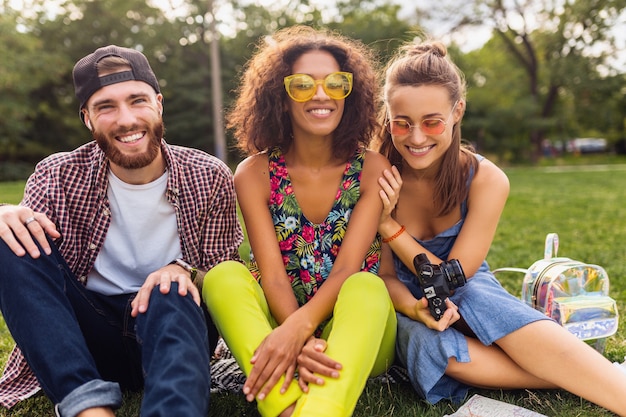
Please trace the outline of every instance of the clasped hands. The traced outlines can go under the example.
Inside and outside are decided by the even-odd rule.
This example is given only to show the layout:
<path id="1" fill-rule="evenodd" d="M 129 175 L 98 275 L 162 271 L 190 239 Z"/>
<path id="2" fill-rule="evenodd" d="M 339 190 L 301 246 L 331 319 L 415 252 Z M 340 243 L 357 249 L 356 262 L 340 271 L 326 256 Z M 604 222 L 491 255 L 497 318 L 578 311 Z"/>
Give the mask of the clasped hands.
<path id="1" fill-rule="evenodd" d="M 296 369 L 298 373 L 298 385 L 303 392 L 308 392 L 308 384 L 324 385 L 323 376 L 334 378 L 339 378 L 342 365 L 325 354 L 327 345 L 325 340 L 310 336 L 304 342 L 283 324 L 272 331 L 259 345 L 250 361 L 253 366 L 243 388 L 247 401 L 263 400 L 284 375 L 284 379 L 279 392 L 284 394 L 295 377 Z"/>

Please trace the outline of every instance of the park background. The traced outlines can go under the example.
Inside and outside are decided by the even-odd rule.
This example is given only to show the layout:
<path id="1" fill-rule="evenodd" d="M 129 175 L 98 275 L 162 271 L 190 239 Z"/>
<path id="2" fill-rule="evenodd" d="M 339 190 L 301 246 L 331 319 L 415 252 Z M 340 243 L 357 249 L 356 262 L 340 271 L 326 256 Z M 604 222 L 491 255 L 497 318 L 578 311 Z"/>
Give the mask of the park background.
<path id="1" fill-rule="evenodd" d="M 299 24 L 331 28 L 371 46 L 382 66 L 402 42 L 433 36 L 445 42 L 453 59 L 465 74 L 469 86 L 467 112 L 463 124 L 464 138 L 474 143 L 479 151 L 502 164 L 538 161 L 544 155 L 561 151 L 569 139 L 591 137 L 606 139 L 609 148 L 626 154 L 626 0 L 446 0 L 397 3 L 393 0 L 280 0 L 252 3 L 248 0 L 0 0 L 0 180 L 22 179 L 31 172 L 33 164 L 51 152 L 73 149 L 91 139 L 80 121 L 70 73 L 75 62 L 98 47 L 113 44 L 135 48 L 145 52 L 159 79 L 164 97 L 164 118 L 167 142 L 204 149 L 232 165 L 242 157 L 234 150 L 231 132 L 224 132 L 223 112 L 232 104 L 242 69 L 257 42 L 281 27 Z"/>
<path id="2" fill-rule="evenodd" d="M 139 0 L 0 0 L 0 202 L 19 203 L 25 180 L 38 160 L 53 152 L 70 150 L 91 139 L 78 117 L 78 105 L 73 94 L 71 72 L 74 62 L 96 48 L 111 43 L 143 50 L 159 78 L 165 100 L 166 139 L 169 143 L 195 147 L 216 155 L 234 168 L 242 156 L 235 151 L 230 133 L 224 131 L 222 114 L 232 104 L 240 72 L 257 42 L 277 29 L 297 23 L 333 29 L 371 45 L 381 66 L 403 42 L 437 35 L 448 46 L 450 54 L 465 74 L 468 85 L 468 108 L 463 124 L 464 138 L 505 170 L 511 181 L 511 192 L 488 260 L 493 267 L 527 267 L 543 255 L 543 241 L 547 232 L 557 232 L 561 238 L 560 255 L 603 265 L 611 278 L 611 295 L 616 299 L 623 317 L 626 298 L 626 82 L 625 47 L 616 34 L 626 33 L 626 0 L 517 1 L 449 0 L 398 3 L 390 0 L 236 2 L 232 1 L 160 0 L 158 4 Z M 409 385 L 371 382 L 359 402 L 354 416 L 439 416 L 454 411 L 455 406 L 444 402 L 432 408 L 416 398 Z M 552 416 L 590 416 L 613 415 L 563 391 L 477 392 Z M 237 393 L 215 395 L 210 416 L 259 415 Z M 0 416 L 54 416 L 49 400 L 40 397 L 24 402 L 11 411 L 0 409 Z M 590 154 L 567 150 L 566 144 L 574 138 L 605 138 L 606 152 Z M 626 354 L 626 330 L 622 323 L 617 335 L 609 339 L 604 353 L 611 361 L 623 361 Z M 4 364 L 13 341 L 0 321 L 0 364 Z M 521 291 L 521 276 L 507 273 L 500 278 L 507 289 L 518 296 Z M 136 416 L 141 395 L 131 395 L 119 416 Z"/>

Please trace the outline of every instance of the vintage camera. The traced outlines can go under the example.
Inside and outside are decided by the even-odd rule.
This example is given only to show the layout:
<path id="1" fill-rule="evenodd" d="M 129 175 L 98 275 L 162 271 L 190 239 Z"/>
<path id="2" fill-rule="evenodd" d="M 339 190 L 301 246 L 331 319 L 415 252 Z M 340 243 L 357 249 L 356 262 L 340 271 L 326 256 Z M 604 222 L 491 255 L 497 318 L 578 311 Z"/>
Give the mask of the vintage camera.
<path id="1" fill-rule="evenodd" d="M 445 301 L 448 296 L 452 294 L 453 290 L 466 284 L 466 279 L 460 263 L 455 259 L 443 262 L 439 265 L 431 264 L 428 259 L 426 253 L 420 253 L 415 257 L 413 261 L 417 274 L 418 281 L 428 302 L 429 309 L 433 317 L 438 321 L 442 316 L 446 308 Z"/>

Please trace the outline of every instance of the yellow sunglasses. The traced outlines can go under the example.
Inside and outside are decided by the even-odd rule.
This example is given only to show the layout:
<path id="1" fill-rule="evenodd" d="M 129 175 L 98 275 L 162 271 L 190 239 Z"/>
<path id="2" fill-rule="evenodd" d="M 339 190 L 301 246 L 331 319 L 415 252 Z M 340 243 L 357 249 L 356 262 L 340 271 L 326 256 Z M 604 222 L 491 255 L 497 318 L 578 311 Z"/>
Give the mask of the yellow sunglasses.
<path id="1" fill-rule="evenodd" d="M 328 97 L 335 100 L 339 100 L 345 98 L 351 93 L 353 85 L 353 74 L 348 72 L 335 72 L 328 75 L 322 80 L 316 80 L 308 74 L 296 74 L 290 75 L 284 78 L 284 84 L 289 97 L 296 102 L 305 102 L 311 100 L 315 95 L 318 87 L 317 86 L 321 84 L 324 91 Z"/>

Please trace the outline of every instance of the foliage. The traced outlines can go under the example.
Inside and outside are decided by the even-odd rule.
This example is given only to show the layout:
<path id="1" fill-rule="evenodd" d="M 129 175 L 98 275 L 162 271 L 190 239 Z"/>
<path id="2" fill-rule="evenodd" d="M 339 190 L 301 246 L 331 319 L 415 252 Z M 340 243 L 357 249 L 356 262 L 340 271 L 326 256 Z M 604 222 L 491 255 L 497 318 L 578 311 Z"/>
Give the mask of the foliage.
<path id="1" fill-rule="evenodd" d="M 15 160 L 18 156 L 20 161 L 33 162 L 37 161 L 44 147 L 30 127 L 40 114 L 48 110 L 47 103 L 40 102 L 36 92 L 41 90 L 49 78 L 61 78 L 66 62 L 51 51 L 44 49 L 43 42 L 31 33 L 19 33 L 15 25 L 17 19 L 16 12 L 9 11 L 0 14 L 0 55 L 4 57 L 0 61 L 0 162 Z"/>
<path id="2" fill-rule="evenodd" d="M 359 40 L 373 48 L 379 60 L 383 64 L 389 60 L 400 45 L 411 40 L 417 35 L 422 34 L 422 29 L 399 18 L 400 6 L 389 3 L 363 2 L 359 0 L 344 0 L 337 3 L 337 7 L 340 11 L 338 21 L 328 22 L 327 26 Z"/>
<path id="3" fill-rule="evenodd" d="M 480 152 L 498 150 L 502 160 L 517 162 L 528 158 L 528 138 L 533 121 L 534 106 L 521 86 L 525 83 L 525 72 L 518 66 L 512 65 L 511 59 L 504 50 L 501 40 L 496 37 L 487 42 L 481 49 L 470 52 L 457 58 L 457 65 L 463 69 L 468 86 L 466 115 L 463 124 L 463 135 L 466 140 L 473 142 Z M 494 101 L 494 96 L 499 98 Z"/>
<path id="4" fill-rule="evenodd" d="M 613 141 L 624 135 L 624 107 L 623 74 L 612 66 L 617 48 L 612 31 L 626 7 L 626 0 L 614 0 L 555 2 L 548 0 L 524 0 L 517 2 L 505 2 L 498 0 L 483 0 L 462 4 L 457 0 L 444 1 L 436 8 L 419 8 L 422 21 L 452 21 L 453 32 L 471 33 L 471 28 L 488 26 L 493 31 L 491 41 L 479 52 L 484 65 L 500 60 L 497 54 L 507 58 L 508 63 L 497 79 L 490 79 L 491 84 L 482 86 L 488 91 L 494 92 L 494 80 L 497 86 L 495 91 L 506 91 L 521 99 L 511 104 L 508 99 L 490 101 L 490 107 L 500 106 L 501 126 L 507 123 L 526 135 L 524 150 L 530 151 L 535 161 L 541 153 L 542 140 L 547 137 L 562 140 L 589 134 L 607 136 Z M 492 109 L 481 108 L 481 114 L 492 115 L 487 121 L 489 125 L 498 124 L 498 116 L 491 113 Z M 512 148 L 499 146 L 499 150 L 506 149 L 509 154 L 519 156 L 516 139 Z M 510 89 L 505 86 L 513 79 L 519 82 Z M 509 135 L 500 138 L 508 140 Z"/>
<path id="5" fill-rule="evenodd" d="M 344 0 L 322 7 L 308 0 L 291 1 L 281 0 L 263 6 L 250 1 L 186 0 L 168 14 L 143 0 L 22 0 L 24 7 L 19 10 L 11 9 L 11 0 L 0 0 L 0 93 L 0 161 L 33 163 L 52 152 L 69 150 L 91 139 L 89 133 L 79 121 L 70 73 L 76 60 L 100 46 L 113 43 L 142 50 L 148 57 L 160 81 L 165 100 L 166 140 L 216 153 L 215 130 L 221 127 L 212 110 L 231 107 L 243 67 L 260 39 L 278 29 L 296 24 L 330 28 L 357 39 L 372 47 L 381 67 L 402 42 L 428 37 L 424 29 L 429 19 L 436 19 L 439 27 L 451 26 L 450 40 L 465 27 L 478 24 L 492 28 L 493 37 L 482 48 L 464 53 L 452 42 L 449 46 L 450 54 L 467 76 L 470 100 L 465 121 L 466 139 L 476 143 L 481 151 L 498 154 L 502 160 L 519 162 L 531 158 L 541 137 L 559 140 L 587 136 L 606 137 L 612 144 L 621 139 L 626 153 L 626 100 L 624 92 L 625 74 L 610 66 L 616 52 L 610 29 L 625 6 L 626 0 L 578 0 L 554 6 L 546 0 L 524 0 L 516 10 L 507 8 L 508 2 L 437 0 L 437 7 L 415 5 L 415 16 L 403 16 L 396 0 Z M 214 38 L 219 42 L 219 77 L 214 77 L 211 47 Z M 227 159 L 238 161 L 232 137 L 228 137 L 231 152 Z M 11 179 L 20 172 L 11 168 Z M 215 25 L 221 33 L 211 31 Z"/>
<path id="6" fill-rule="evenodd" d="M 617 300 L 621 317 L 625 317 L 626 287 L 626 250 L 623 243 L 626 239 L 626 229 L 619 227 L 619 219 L 626 219 L 626 207 L 623 196 L 626 157 L 608 159 L 594 156 L 563 160 L 551 160 L 551 165 L 537 168 L 521 167 L 509 167 L 506 171 L 511 183 L 511 193 L 500 222 L 488 259 L 492 268 L 511 266 L 526 268 L 543 256 L 543 243 L 546 233 L 557 232 L 561 241 L 559 255 L 599 264 L 605 267 L 611 279 L 611 296 Z M 404 383 L 390 384 L 376 380 L 370 380 L 356 407 L 354 417 L 418 417 L 437 417 L 454 412 L 458 406 L 445 401 L 431 406 L 418 399 L 410 386 Z M 609 416 L 613 414 L 562 390 L 530 391 L 473 390 L 470 395 L 475 393 L 521 406 L 549 416 L 566 417 L 577 415 L 594 416 Z M 259 417 L 257 410 L 238 393 L 224 393 L 211 396 L 211 417 L 242 416 Z M 41 396 L 23 402 L 10 411 L 0 409 L 0 417 L 36 416 L 54 416 L 52 405 L 45 397 Z M 611 361 L 623 361 L 626 354 L 626 327 L 622 319 L 617 335 L 608 339 L 604 354 Z M 19 202 L 24 183 L 0 183 L 0 201 Z M 127 394 L 118 417 L 138 416 L 141 394 Z M 512 294 L 519 296 L 521 292 L 521 275 L 504 273 L 497 276 Z M 4 363 L 12 344 L 3 322 L 0 317 L 0 363 Z"/>
<path id="7" fill-rule="evenodd" d="M 0 159 L 35 162 L 51 152 L 71 149 L 91 139 L 78 118 L 71 80 L 71 71 L 75 61 L 98 47 L 112 43 L 141 50 L 146 54 L 160 80 L 165 102 L 164 120 L 168 130 L 166 137 L 170 142 L 195 147 L 214 153 L 214 133 L 210 46 L 215 34 L 211 32 L 211 22 L 221 15 L 213 16 L 206 1 L 188 0 L 184 5 L 187 13 L 167 18 L 163 11 L 141 0 L 72 0 L 66 1 L 28 0 L 28 11 L 13 11 L 6 0 L 3 8 L 7 11 L 0 20 L 3 56 L 17 57 L 13 60 L 3 60 L 0 84 L 3 99 L 0 106 Z M 220 75 L 225 109 L 232 103 L 240 72 L 252 51 L 251 46 L 264 36 L 280 28 L 298 23 L 316 26 L 333 25 L 339 29 L 344 22 L 351 36 L 364 37 L 364 41 L 373 42 L 383 39 L 401 39 L 410 26 L 397 18 L 398 7 L 384 3 L 381 7 L 372 1 L 363 3 L 367 8 L 367 14 L 353 4 L 338 5 L 339 11 L 333 19 L 323 18 L 320 10 L 306 2 L 292 2 L 265 7 L 245 2 L 232 4 L 233 13 L 228 16 L 229 22 L 218 21 L 218 27 L 240 29 L 229 36 L 220 36 Z M 385 45 L 385 54 L 395 44 L 391 41 Z M 50 13 L 51 5 L 56 6 L 54 15 Z"/>
<path id="8" fill-rule="evenodd" d="M 332 17 L 327 9 L 324 13 L 307 1 L 278 3 L 267 7 L 249 3 L 237 6 L 240 30 L 233 39 L 223 39 L 224 51 L 244 51 L 234 55 L 223 52 L 223 67 L 228 74 L 224 73 L 223 78 L 228 79 L 225 90 L 229 92 L 225 100 L 226 109 L 234 101 L 236 89 L 245 63 L 254 51 L 254 48 L 264 36 L 282 28 L 300 24 L 316 27 L 325 27 L 361 41 L 372 48 L 377 59 L 376 65 L 387 60 L 399 44 L 407 39 L 408 34 L 417 29 L 398 17 L 399 6 L 373 0 L 365 1 L 346 0 L 335 3 Z"/>
<path id="9" fill-rule="evenodd" d="M 26 178 L 33 172 L 34 165 L 32 163 L 24 162 L 19 162 L 5 161 L 0 163 L 0 180 L 6 181 L 10 181 L 19 180 Z"/>

